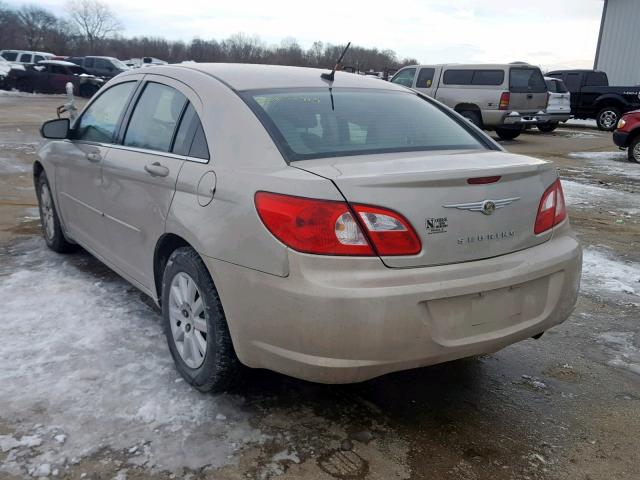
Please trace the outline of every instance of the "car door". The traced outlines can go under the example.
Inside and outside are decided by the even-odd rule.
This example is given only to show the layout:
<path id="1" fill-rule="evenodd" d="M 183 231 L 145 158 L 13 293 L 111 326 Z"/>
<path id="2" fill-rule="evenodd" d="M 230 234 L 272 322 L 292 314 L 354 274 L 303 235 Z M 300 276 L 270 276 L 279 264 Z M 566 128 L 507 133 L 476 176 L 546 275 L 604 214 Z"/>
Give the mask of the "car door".
<path id="1" fill-rule="evenodd" d="M 137 85 L 137 80 L 128 76 L 126 80 L 114 85 L 102 92 L 83 112 L 73 126 L 70 136 L 70 140 L 60 143 L 58 156 L 60 160 L 56 166 L 56 192 L 60 213 L 67 230 L 72 238 L 95 253 L 104 254 L 107 242 L 103 217 L 102 186 L 102 165 L 116 134 L 118 126 Z"/>
<path id="2" fill-rule="evenodd" d="M 48 82 L 47 89 L 49 93 L 65 93 L 65 87 L 67 82 L 72 81 L 71 75 L 69 75 L 66 67 L 59 65 L 47 65 L 48 73 Z"/>
<path id="3" fill-rule="evenodd" d="M 121 139 L 120 144 L 114 147 L 103 163 L 103 183 L 104 213 L 110 250 L 109 255 L 120 269 L 149 290 L 154 291 L 153 259 L 156 242 L 164 232 L 166 218 L 174 195 L 178 175 L 187 155 L 177 148 L 184 136 L 179 131 L 180 122 L 190 102 L 199 102 L 197 95 L 182 83 L 160 76 L 146 75 L 137 98 L 131 107 L 120 133 Z"/>

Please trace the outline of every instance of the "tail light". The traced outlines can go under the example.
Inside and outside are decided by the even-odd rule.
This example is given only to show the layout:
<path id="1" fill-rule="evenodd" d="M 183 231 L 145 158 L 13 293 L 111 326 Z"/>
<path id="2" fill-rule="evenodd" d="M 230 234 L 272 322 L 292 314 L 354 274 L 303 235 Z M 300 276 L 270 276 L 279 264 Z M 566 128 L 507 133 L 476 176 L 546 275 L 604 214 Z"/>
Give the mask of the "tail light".
<path id="1" fill-rule="evenodd" d="M 567 217 L 566 206 L 560 179 L 557 179 L 544 193 L 541 199 L 534 228 L 534 234 L 540 234 L 550 229 L 554 226 L 562 222 Z"/>
<path id="2" fill-rule="evenodd" d="M 504 110 L 508 109 L 510 101 L 510 92 L 503 92 L 501 95 L 499 105 L 499 110 Z"/>
<path id="3" fill-rule="evenodd" d="M 263 223 L 276 238 L 289 247 L 300 252 L 327 255 L 376 256 L 410 255 L 418 253 L 421 249 L 421 244 L 415 232 L 407 220 L 397 213 L 383 208 L 365 205 L 353 205 L 352 209 L 346 202 L 314 199 L 258 191 L 255 196 L 256 209 Z"/>

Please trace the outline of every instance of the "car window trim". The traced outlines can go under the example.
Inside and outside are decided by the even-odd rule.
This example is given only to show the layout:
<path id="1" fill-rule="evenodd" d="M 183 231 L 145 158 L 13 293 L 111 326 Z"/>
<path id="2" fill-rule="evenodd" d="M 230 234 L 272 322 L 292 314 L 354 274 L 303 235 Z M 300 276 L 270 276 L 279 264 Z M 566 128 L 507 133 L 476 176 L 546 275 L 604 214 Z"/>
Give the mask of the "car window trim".
<path id="1" fill-rule="evenodd" d="M 104 146 L 116 144 L 117 139 L 117 135 L 121 127 L 121 123 L 133 97 L 134 97 L 139 87 L 140 79 L 133 79 L 120 82 L 113 85 L 96 95 L 85 107 L 82 112 L 74 122 L 71 131 L 71 140 L 78 143 Z M 135 86 L 129 96 L 125 104 L 126 105 L 116 123 L 116 127 L 109 143 L 92 141 L 88 140 L 74 138 L 77 132 L 77 126 L 80 124 L 81 120 L 92 105 L 103 95 L 108 91 L 113 88 L 120 85 L 133 82 L 139 84 Z"/>

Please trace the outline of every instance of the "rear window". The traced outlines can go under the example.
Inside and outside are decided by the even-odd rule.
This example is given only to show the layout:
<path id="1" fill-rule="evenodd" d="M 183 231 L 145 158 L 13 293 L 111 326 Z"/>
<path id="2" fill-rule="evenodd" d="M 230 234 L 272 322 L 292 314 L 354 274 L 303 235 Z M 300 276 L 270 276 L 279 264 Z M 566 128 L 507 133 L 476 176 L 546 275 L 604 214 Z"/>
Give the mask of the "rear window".
<path id="1" fill-rule="evenodd" d="M 307 89 L 246 91 L 243 96 L 277 144 L 288 162 L 326 157 L 397 152 L 454 149 L 473 149 L 488 148 L 471 131 L 440 109 L 413 93 L 381 90 L 338 89 Z"/>
<path id="2" fill-rule="evenodd" d="M 8 61 L 16 61 L 17 57 L 17 52 L 3 52 L 2 55 L 2 57 L 6 59 Z"/>
<path id="3" fill-rule="evenodd" d="M 608 86 L 608 80 L 606 74 L 602 72 L 590 72 L 592 73 L 587 73 L 585 81 L 585 86 Z"/>
<path id="4" fill-rule="evenodd" d="M 510 91 L 513 93 L 542 93 L 548 91 L 542 75 L 538 68 L 512 68 L 510 71 Z"/>

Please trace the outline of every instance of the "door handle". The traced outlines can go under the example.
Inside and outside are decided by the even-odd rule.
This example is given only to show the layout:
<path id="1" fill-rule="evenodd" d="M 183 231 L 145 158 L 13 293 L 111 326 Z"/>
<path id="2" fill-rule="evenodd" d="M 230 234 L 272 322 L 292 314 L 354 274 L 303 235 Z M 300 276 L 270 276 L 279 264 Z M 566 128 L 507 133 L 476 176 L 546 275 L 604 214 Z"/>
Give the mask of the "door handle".
<path id="1" fill-rule="evenodd" d="M 87 153 L 86 156 L 87 159 L 92 162 L 98 162 L 101 160 L 101 156 L 100 153 Z"/>
<path id="2" fill-rule="evenodd" d="M 144 165 L 144 170 L 153 176 L 157 176 L 164 177 L 168 176 L 170 172 L 169 168 L 162 165 L 158 162 L 156 162 L 149 164 Z"/>
<path id="3" fill-rule="evenodd" d="M 533 94 L 527 94 L 527 99 L 531 99 L 533 98 Z"/>

